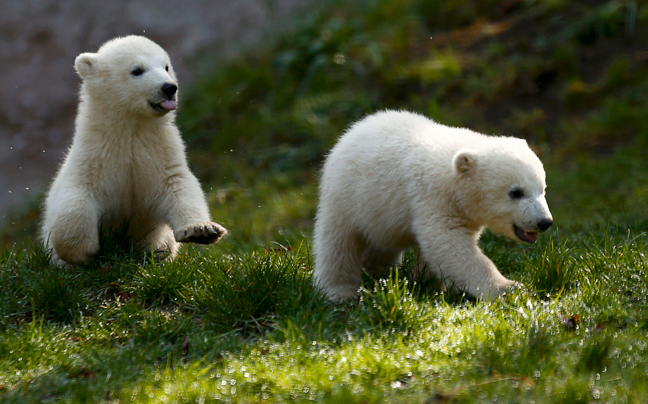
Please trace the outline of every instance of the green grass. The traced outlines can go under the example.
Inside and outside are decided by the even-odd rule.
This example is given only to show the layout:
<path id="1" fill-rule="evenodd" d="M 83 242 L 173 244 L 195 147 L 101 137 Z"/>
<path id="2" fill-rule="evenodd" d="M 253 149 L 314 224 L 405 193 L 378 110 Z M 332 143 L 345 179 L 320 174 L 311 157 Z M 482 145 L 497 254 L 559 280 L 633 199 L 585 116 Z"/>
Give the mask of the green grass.
<path id="1" fill-rule="evenodd" d="M 534 403 L 648 402 L 648 331 L 648 224 L 647 93 L 648 6 L 634 1 L 601 1 L 586 6 L 573 1 L 365 0 L 354 2 L 329 2 L 303 14 L 292 32 L 272 39 L 234 60 L 219 63 L 184 94 L 178 122 L 188 142 L 189 161 L 205 186 L 214 219 L 231 231 L 217 246 L 187 246 L 173 263 L 159 262 L 115 238 L 107 241 L 93 263 L 77 268 L 55 268 L 32 239 L 36 229 L 37 201 L 0 231 L 0 378 L 0 402 L 219 402 L 434 403 L 489 402 Z M 416 251 L 407 252 L 405 264 L 380 281 L 365 276 L 360 300 L 343 304 L 329 304 L 312 285 L 311 231 L 316 204 L 318 170 L 325 154 L 345 127 L 366 114 L 386 107 L 419 111 L 443 123 L 526 138 L 546 164 L 549 202 L 556 224 L 531 247 L 486 232 L 479 244 L 504 275 L 526 286 L 494 302 L 478 301 L 455 291 L 442 291 L 432 282 L 417 282 L 411 275 Z"/>
<path id="2" fill-rule="evenodd" d="M 44 264 L 44 252 L 31 249 L 6 251 L 0 259 L 2 282 L 15 293 L 2 293 L 0 348 L 0 399 L 4 402 L 70 401 L 75 402 L 258 402 L 308 401 L 337 402 L 468 402 L 497 400 L 505 402 L 644 402 L 648 397 L 645 372 L 648 361 L 648 261 L 644 253 L 648 247 L 648 236 L 634 228 L 617 225 L 569 236 L 550 231 L 536 246 L 524 247 L 487 234 L 481 244 L 507 276 L 524 283 L 527 287 L 494 302 L 475 301 L 453 291 L 442 292 L 432 284 L 418 284 L 409 276 L 411 255 L 405 266 L 384 280 L 365 279 L 361 301 L 331 306 L 311 284 L 311 260 L 306 243 L 289 250 L 256 248 L 223 254 L 224 247 L 188 249 L 173 263 L 162 264 L 129 254 L 106 267 L 104 256 L 82 270 L 64 270 Z"/>

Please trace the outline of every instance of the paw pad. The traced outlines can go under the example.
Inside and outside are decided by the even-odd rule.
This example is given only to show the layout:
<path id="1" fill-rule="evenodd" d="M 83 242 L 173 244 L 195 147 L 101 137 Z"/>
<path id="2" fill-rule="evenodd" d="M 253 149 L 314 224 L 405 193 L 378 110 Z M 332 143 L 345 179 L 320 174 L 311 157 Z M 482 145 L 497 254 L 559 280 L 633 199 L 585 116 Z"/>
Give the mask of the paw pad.
<path id="1" fill-rule="evenodd" d="M 214 243 L 220 240 L 228 232 L 225 228 L 218 224 L 213 222 L 206 223 L 199 223 L 186 226 L 174 232 L 174 235 L 177 242 L 187 243 L 210 244 Z"/>

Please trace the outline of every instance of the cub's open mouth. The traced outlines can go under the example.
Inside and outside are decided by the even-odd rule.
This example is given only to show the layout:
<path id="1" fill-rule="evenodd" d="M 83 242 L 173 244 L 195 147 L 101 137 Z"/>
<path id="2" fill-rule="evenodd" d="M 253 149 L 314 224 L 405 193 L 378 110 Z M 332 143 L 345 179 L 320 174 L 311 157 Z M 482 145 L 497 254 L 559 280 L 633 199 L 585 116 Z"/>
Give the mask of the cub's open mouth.
<path id="1" fill-rule="evenodd" d="M 516 236 L 519 239 L 524 242 L 531 244 L 535 243 L 538 237 L 539 232 L 537 231 L 526 231 L 522 229 L 516 225 L 514 225 L 514 232 Z"/>
<path id="2" fill-rule="evenodd" d="M 157 112 L 167 112 L 172 111 L 176 109 L 176 101 L 174 100 L 164 100 L 158 103 L 149 102 L 150 106 Z"/>

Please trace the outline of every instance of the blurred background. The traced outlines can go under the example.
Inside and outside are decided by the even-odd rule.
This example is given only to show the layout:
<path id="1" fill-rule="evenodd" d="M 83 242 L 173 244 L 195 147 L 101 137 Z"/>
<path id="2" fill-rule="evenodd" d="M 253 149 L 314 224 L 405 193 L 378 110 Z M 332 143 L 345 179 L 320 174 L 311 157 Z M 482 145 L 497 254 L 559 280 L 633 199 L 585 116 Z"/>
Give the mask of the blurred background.
<path id="1" fill-rule="evenodd" d="M 317 176 L 323 157 L 344 129 L 367 114 L 386 108 L 414 110 L 447 125 L 464 126 L 485 133 L 526 138 L 544 162 L 548 174 L 549 200 L 557 225 L 565 229 L 618 221 L 645 224 L 648 195 L 648 4 L 639 1 L 495 0 L 373 0 L 313 2 L 288 0 L 192 1 L 160 2 L 134 1 L 92 2 L 3 0 L 0 18 L 1 87 L 8 92 L 0 117 L 0 233 L 0 243 L 6 245 L 34 237 L 42 194 L 71 140 L 79 81 L 72 67 L 76 54 L 97 49 L 103 42 L 118 35 L 139 34 L 148 36 L 167 50 L 177 70 L 182 93 L 177 120 L 187 144 L 190 163 L 208 193 L 215 220 L 234 230 L 229 243 L 294 242 L 309 237 L 316 201 Z"/>
<path id="2" fill-rule="evenodd" d="M 310 2 L 289 0 L 275 1 L 253 0 L 234 1 L 218 0 L 200 0 L 161 2 L 119 0 L 99 3 L 91 2 L 42 0 L 24 1 L 2 0 L 0 4 L 0 67 L 3 73 L 0 79 L 7 103 L 0 111 L 0 224 L 5 222 L 12 209 L 38 197 L 50 180 L 71 142 L 80 81 L 73 68 L 75 56 L 83 52 L 94 52 L 106 41 L 114 37 L 135 34 L 147 36 L 168 50 L 183 88 L 191 86 L 202 67 L 209 69 L 208 63 L 232 58 L 266 36 L 283 32 L 287 21 L 294 19 L 297 12 L 306 8 Z"/>

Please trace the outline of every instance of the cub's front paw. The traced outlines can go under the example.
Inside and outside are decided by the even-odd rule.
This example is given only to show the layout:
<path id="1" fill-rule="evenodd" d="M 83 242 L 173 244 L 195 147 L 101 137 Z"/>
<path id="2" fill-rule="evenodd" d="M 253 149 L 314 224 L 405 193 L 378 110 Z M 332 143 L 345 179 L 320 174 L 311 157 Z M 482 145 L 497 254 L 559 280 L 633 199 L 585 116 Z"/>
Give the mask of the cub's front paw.
<path id="1" fill-rule="evenodd" d="M 510 286 L 509 291 L 522 290 L 526 289 L 525 288 L 525 287 L 522 283 L 514 281 L 513 280 L 513 284 Z"/>
<path id="2" fill-rule="evenodd" d="M 185 226 L 175 231 L 174 230 L 175 241 L 185 243 L 211 244 L 220 240 L 223 236 L 227 234 L 227 230 L 219 224 L 212 222 L 203 222 Z"/>
<path id="3" fill-rule="evenodd" d="M 521 283 L 515 281 L 507 280 L 507 282 L 497 286 L 497 290 L 493 293 L 493 297 L 497 296 L 497 295 L 501 296 L 512 293 L 513 292 L 519 290 L 524 290 L 524 285 Z"/>
<path id="4" fill-rule="evenodd" d="M 510 293 L 516 290 L 524 289 L 523 284 L 513 281 L 506 279 L 502 280 L 504 281 L 493 282 L 486 288 L 477 287 L 474 291 L 466 290 L 475 297 L 480 298 L 491 301 L 499 297 Z"/>
<path id="5" fill-rule="evenodd" d="M 319 286 L 320 290 L 326 295 L 328 301 L 335 303 L 341 303 L 347 301 L 353 300 L 359 298 L 360 294 L 359 288 L 357 287 L 347 285 L 345 286 L 339 286 L 335 287 L 329 286 Z"/>

